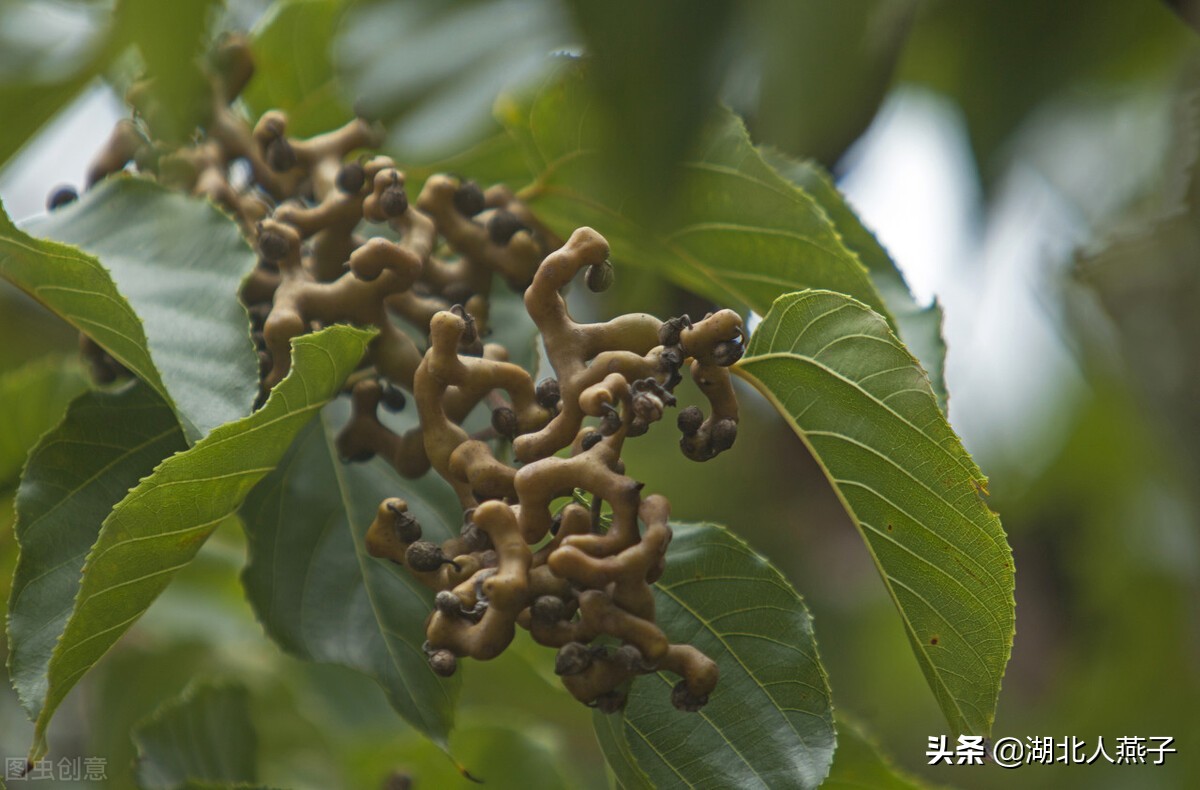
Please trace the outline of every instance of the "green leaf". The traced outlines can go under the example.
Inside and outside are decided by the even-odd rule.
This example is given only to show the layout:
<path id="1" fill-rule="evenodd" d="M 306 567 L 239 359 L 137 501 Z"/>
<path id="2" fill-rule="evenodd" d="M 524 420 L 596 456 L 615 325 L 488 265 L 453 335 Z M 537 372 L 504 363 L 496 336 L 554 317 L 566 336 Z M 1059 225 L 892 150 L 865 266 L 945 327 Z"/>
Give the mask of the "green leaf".
<path id="1" fill-rule="evenodd" d="M 336 326 L 294 340 L 292 372 L 273 391 L 264 407 L 246 418 L 221 426 L 186 451 L 167 459 L 116 506 L 105 522 L 85 564 L 82 582 L 73 610 L 49 663 L 47 699 L 37 719 L 31 760 L 46 754 L 46 729 L 55 710 L 75 683 L 119 638 L 166 587 L 175 572 L 189 562 L 219 523 L 235 512 L 251 489 L 276 467 L 297 434 L 338 390 L 359 362 L 373 333 L 348 327 Z"/>
<path id="2" fill-rule="evenodd" d="M 625 710 L 620 718 L 597 713 L 594 720 L 604 752 L 623 786 L 758 787 L 816 787 L 825 778 L 834 754 L 835 736 L 828 678 L 819 660 L 810 616 L 803 602 L 779 571 L 727 530 L 712 525 L 675 525 L 666 571 L 655 587 L 658 623 L 673 642 L 690 643 L 718 662 L 721 678 L 707 705 L 696 715 L 677 711 L 669 701 L 676 677 L 661 672 L 634 681 Z"/>
<path id="3" fill-rule="evenodd" d="M 146 790 L 171 790 L 189 782 L 202 782 L 223 785 L 252 783 L 256 781 L 258 738 L 251 716 L 248 690 L 240 684 L 195 684 L 178 697 L 170 700 L 134 729 L 132 737 L 138 751 L 138 785 Z"/>
<path id="4" fill-rule="evenodd" d="M 210 203 L 171 192 L 143 179 L 123 177 L 107 180 L 75 202 L 25 226 L 27 232 L 77 246 L 78 250 L 48 241 L 37 241 L 12 227 L 5 217 L 0 222 L 0 273 L 95 340 L 173 404 L 190 441 L 249 413 L 257 392 L 257 362 L 250 339 L 248 317 L 236 297 L 241 281 L 255 265 L 255 256 L 233 222 Z"/>
<path id="5" fill-rule="evenodd" d="M 553 0 L 505 0 L 487 3 L 414 0 L 404 3 L 358 4 L 347 16 L 335 43 L 335 63 L 354 97 L 369 117 L 381 119 L 389 131 L 389 149 L 402 153 L 404 161 L 415 156 L 426 159 L 450 155 L 494 132 L 496 123 L 489 116 L 494 99 L 506 86 L 524 84 L 545 72 L 548 52 L 573 43 L 560 3 Z"/>
<path id="6" fill-rule="evenodd" d="M 897 769 L 888 758 L 881 753 L 875 743 L 858 725 L 839 713 L 836 717 L 838 732 L 837 750 L 829 776 L 822 786 L 823 790 L 856 790 L 870 787 L 874 790 L 926 790 L 930 785 Z"/>
<path id="7" fill-rule="evenodd" d="M 391 495 L 404 497 L 430 540 L 443 541 L 461 521 L 459 505 L 450 487 L 433 473 L 417 481 L 402 480 L 379 458 L 363 465 L 339 462 L 334 444 L 335 433 L 349 414 L 344 398 L 327 407 L 321 418 L 301 434 L 281 464 L 253 490 L 241 510 L 249 542 L 249 560 L 243 577 L 247 594 L 268 635 L 288 652 L 306 660 L 344 665 L 366 674 L 382 686 L 391 704 L 405 719 L 444 747 L 452 724 L 460 678 L 441 679 L 432 673 L 421 649 L 424 639 L 424 623 L 432 607 L 432 594 L 396 565 L 367 555 L 363 540 L 380 502 Z"/>
<path id="8" fill-rule="evenodd" d="M 816 162 L 794 160 L 774 150 L 766 149 L 762 154 L 782 175 L 812 195 L 818 201 L 834 223 L 845 244 L 866 267 L 878 291 L 894 316 L 899 336 L 922 364 L 928 375 L 943 412 L 947 409 L 947 394 L 944 377 L 946 347 L 941 332 L 943 312 L 937 301 L 923 308 L 916 303 L 901 273 L 872 232 L 863 225 L 833 183 L 828 173 Z"/>
<path id="9" fill-rule="evenodd" d="M 941 413 L 924 372 L 878 314 L 845 295 L 811 290 L 779 298 L 756 331 L 736 372 L 756 387 L 778 409 L 814 455 L 864 538 L 899 612 L 918 661 L 950 725 L 956 732 L 990 734 L 1003 671 L 1010 655 L 1014 630 L 1014 576 L 1011 552 L 997 516 L 985 505 L 986 481 Z"/>
<path id="10" fill-rule="evenodd" d="M 599 132 L 597 150 L 610 183 L 621 183 L 629 211 L 654 212 L 676 198 L 681 174 L 677 165 L 692 151 L 731 68 L 732 39 L 743 26 L 739 13 L 744 5 L 733 0 L 707 0 L 700 12 L 690 0 L 658 0 L 649 4 L 638 0 L 610 0 L 601 4 L 584 0 L 565 0 L 582 37 L 590 61 L 586 78 L 590 95 L 596 100 L 587 124 Z"/>
<path id="11" fill-rule="evenodd" d="M 68 404 L 86 385 L 78 365 L 72 360 L 58 356 L 41 358 L 0 376 L 0 491 L 15 486 L 30 451 L 42 435 L 59 421 Z"/>
<path id="12" fill-rule="evenodd" d="M 99 4 L 49 4 L 28 0 L 11 0 L 0 5 L 0 82 L 0 107 L 14 109 L 5 113 L 5 121 L 0 127 L 0 167 L 29 141 L 41 127 L 79 93 L 95 73 L 106 33 L 105 26 L 107 11 Z"/>
<path id="13" fill-rule="evenodd" d="M 537 178 L 521 195 L 545 224 L 564 237 L 580 226 L 594 226 L 607 237 L 616 259 L 658 270 L 681 285 L 724 305 L 733 299 L 762 314 L 780 294 L 817 286 L 853 295 L 887 317 L 890 313 L 863 264 L 844 245 L 832 221 L 813 197 L 781 177 L 754 148 L 741 121 L 727 109 L 718 109 L 702 130 L 695 152 L 682 165 L 679 205 L 673 210 L 630 216 L 628 196 L 597 194 L 600 141 L 588 120 L 593 110 L 580 78 L 581 66 L 564 66 L 565 75 L 548 82 L 526 107 L 503 98 L 498 105 L 499 118 L 523 145 Z"/>
<path id="14" fill-rule="evenodd" d="M 115 13 L 117 36 L 113 43 L 118 49 L 130 44 L 137 46 L 144 69 L 153 103 L 145 117 L 150 124 L 155 138 L 181 144 L 186 143 L 195 129 L 209 117 L 211 102 L 209 82 L 200 68 L 200 59 L 208 43 L 208 22 L 220 4 L 219 0 L 175 0 L 169 4 L 156 0 L 120 0 Z"/>
<path id="15" fill-rule="evenodd" d="M 9 675 L 27 712 L 34 718 L 43 706 L 47 691 L 47 672 L 54 648 L 70 616 L 79 587 L 84 561 L 111 509 L 144 477 L 150 474 L 162 459 L 187 447 L 172 410 L 146 384 L 136 381 L 118 392 L 87 391 L 72 403 L 63 421 L 37 445 L 30 457 L 16 499 L 17 521 L 14 529 L 21 549 L 8 606 Z"/>
<path id="16" fill-rule="evenodd" d="M 255 117 L 272 108 L 287 112 L 289 134 L 306 137 L 330 130 L 352 119 L 355 114 L 341 99 L 342 91 L 335 76 L 331 56 L 332 41 L 346 6 L 338 0 L 286 0 L 273 4 L 254 30 L 252 47 L 255 64 L 255 76 L 241 95 Z"/>
<path id="17" fill-rule="evenodd" d="M 766 0 L 746 7 L 753 36 L 745 45 L 755 48 L 754 56 L 745 59 L 762 64 L 749 79 L 757 78 L 756 87 L 732 98 L 735 102 L 748 104 L 746 111 L 756 138 L 833 166 L 872 123 L 889 87 L 919 4 L 916 0 L 860 0 L 854 3 L 798 3 L 791 0 Z"/>

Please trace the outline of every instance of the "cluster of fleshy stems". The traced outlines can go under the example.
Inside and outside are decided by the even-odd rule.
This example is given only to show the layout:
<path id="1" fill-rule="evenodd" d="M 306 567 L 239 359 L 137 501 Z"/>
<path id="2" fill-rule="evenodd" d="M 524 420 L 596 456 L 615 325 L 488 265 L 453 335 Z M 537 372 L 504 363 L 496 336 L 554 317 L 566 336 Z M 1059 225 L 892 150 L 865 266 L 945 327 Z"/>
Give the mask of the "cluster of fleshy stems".
<path id="1" fill-rule="evenodd" d="M 379 126 L 358 117 L 338 130 L 304 140 L 288 136 L 286 114 L 269 111 L 252 127 L 230 106 L 254 71 L 244 40 L 228 37 L 211 60 L 212 103 L 206 124 L 188 145 L 174 147 L 153 139 L 153 105 L 118 126 L 89 175 L 89 184 L 132 163 L 167 186 L 211 199 L 231 213 L 259 252 L 259 263 L 242 288 L 260 358 L 261 400 L 288 372 L 291 339 L 330 324 L 349 323 L 377 329 L 362 368 L 349 384 L 353 416 L 337 437 L 338 453 L 349 463 L 381 456 L 403 477 L 416 478 L 432 468 L 454 488 L 465 514 L 460 534 L 440 545 L 422 539 L 422 528 L 400 497 L 384 500 L 366 536 L 369 553 L 398 564 L 437 593 L 424 648 L 433 672 L 450 676 L 461 656 L 487 660 L 503 652 L 521 625 L 538 643 L 559 649 L 555 669 L 575 698 L 608 712 L 622 708 L 628 681 L 639 674 L 666 669 L 680 677 L 671 698 L 680 710 L 699 710 L 717 683 L 717 664 L 692 646 L 671 643 L 656 623 L 652 584 L 662 574 L 670 535 L 668 502 L 626 475 L 621 453 L 624 440 L 643 434 L 676 403 L 673 393 L 686 367 L 710 404 L 708 417 L 694 405 L 678 412 L 683 455 L 702 462 L 731 447 L 736 437 L 738 411 L 727 368 L 742 355 L 742 320 L 726 309 L 695 322 L 632 313 L 604 323 L 579 324 L 569 316 L 562 292 L 580 272 L 591 291 L 605 290 L 614 277 L 606 241 L 590 228 L 579 228 L 563 245 L 502 185 L 487 189 L 453 176 L 432 176 L 410 204 L 403 174 L 388 157 L 359 154 L 381 144 Z M 526 309 L 540 333 L 553 375 L 537 383 L 499 344 L 489 343 L 489 295 L 497 278 L 524 295 Z M 386 426 L 377 411 L 405 409 L 413 398 L 420 426 L 399 434 Z M 470 436 L 461 424 L 481 404 L 491 409 L 491 428 Z M 500 460 L 494 449 L 510 442 L 513 465 Z M 589 503 L 556 506 L 582 492 Z"/>

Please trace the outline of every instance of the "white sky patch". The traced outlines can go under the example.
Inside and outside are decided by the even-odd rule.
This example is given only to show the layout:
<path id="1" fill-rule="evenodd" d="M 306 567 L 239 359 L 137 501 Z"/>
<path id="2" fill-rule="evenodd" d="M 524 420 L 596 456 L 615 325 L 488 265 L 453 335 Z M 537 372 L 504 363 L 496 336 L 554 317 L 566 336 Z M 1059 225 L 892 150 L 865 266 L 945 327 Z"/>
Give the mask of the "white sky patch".
<path id="1" fill-rule="evenodd" d="M 983 465 L 1003 466 L 1009 474 L 1034 475 L 1053 454 L 1067 422 L 1059 418 L 1079 394 L 1083 380 L 1061 336 L 1057 311 L 1059 279 L 1083 232 L 1074 213 L 1034 167 L 1017 165 L 1004 178 L 984 222 L 981 192 L 963 118 L 949 101 L 925 90 L 903 87 L 893 93 L 874 124 L 850 155 L 851 168 L 839 185 L 863 220 L 889 251 L 921 303 L 937 297 L 945 310 L 943 333 L 948 346 L 947 369 L 951 422 Z"/>
<path id="2" fill-rule="evenodd" d="M 107 139 L 115 123 L 129 114 L 123 102 L 109 87 L 99 84 L 87 89 L 70 105 L 47 125 L 37 137 L 0 171 L 0 197 L 9 216 L 18 222 L 44 212 L 47 196 L 58 185 L 70 185 L 82 192 L 87 167 Z"/>

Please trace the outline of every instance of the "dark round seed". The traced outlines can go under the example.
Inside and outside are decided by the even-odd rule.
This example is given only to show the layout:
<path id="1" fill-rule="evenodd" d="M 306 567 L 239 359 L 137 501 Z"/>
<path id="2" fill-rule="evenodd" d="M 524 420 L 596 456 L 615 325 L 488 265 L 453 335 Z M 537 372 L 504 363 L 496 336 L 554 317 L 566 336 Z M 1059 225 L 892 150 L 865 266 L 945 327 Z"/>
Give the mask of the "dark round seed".
<path id="1" fill-rule="evenodd" d="M 420 572 L 430 572 L 435 571 L 448 561 L 445 557 L 440 546 L 428 541 L 418 541 L 411 544 L 406 551 L 405 558 L 407 565 L 415 571 Z"/>
<path id="2" fill-rule="evenodd" d="M 515 438 L 518 434 L 519 430 L 518 420 L 513 409 L 506 407 L 499 407 L 493 411 L 491 420 L 492 426 L 498 434 L 506 438 L 511 439 Z"/>
<path id="3" fill-rule="evenodd" d="M 737 424 L 732 420 L 724 419 L 716 422 L 713 426 L 711 431 L 710 438 L 714 451 L 718 452 L 722 452 L 732 447 L 736 439 L 737 433 Z"/>
<path id="4" fill-rule="evenodd" d="M 608 289 L 612 284 L 614 280 L 614 271 L 611 263 L 607 260 L 600 264 L 588 265 L 585 275 L 585 282 L 589 290 L 595 293 L 599 293 Z"/>
<path id="5" fill-rule="evenodd" d="M 680 431 L 686 436 L 691 436 L 696 434 L 702 426 L 704 419 L 703 413 L 698 406 L 689 406 L 680 411 L 677 417 L 677 425 Z"/>
<path id="6" fill-rule="evenodd" d="M 363 166 L 357 162 L 351 162 L 343 165 L 336 178 L 336 186 L 342 192 L 348 194 L 358 194 L 362 189 L 365 183 L 365 172 Z"/>
<path id="7" fill-rule="evenodd" d="M 548 410 L 552 410 L 556 408 L 561 396 L 561 389 L 557 379 L 551 378 L 543 378 L 537 385 L 535 392 L 535 396 L 538 403 L 544 408 Z"/>
<path id="8" fill-rule="evenodd" d="M 403 188 L 397 184 L 390 186 L 383 191 L 380 200 L 380 205 L 385 215 L 391 218 L 395 218 L 402 215 L 407 211 L 409 204 L 407 196 Z"/>
<path id="9" fill-rule="evenodd" d="M 405 394 L 400 388 L 391 382 L 386 380 L 380 379 L 381 395 L 381 403 L 389 412 L 399 412 L 405 408 L 407 401 Z"/>
<path id="10" fill-rule="evenodd" d="M 78 193 L 72 186 L 66 185 L 55 188 L 49 195 L 47 201 L 47 210 L 52 211 L 78 200 Z"/>
<path id="11" fill-rule="evenodd" d="M 552 625 L 564 619 L 566 615 L 566 607 L 564 602 L 559 596 L 545 595 L 537 597 L 531 605 L 531 616 L 534 621 L 546 625 Z"/>
<path id="12" fill-rule="evenodd" d="M 495 212 L 487 223 L 487 231 L 492 242 L 498 245 L 507 245 L 511 239 L 517 232 L 528 229 L 514 214 L 502 209 Z"/>
<path id="13" fill-rule="evenodd" d="M 581 442 L 581 446 L 584 451 L 588 451 L 598 444 L 605 437 L 598 431 L 592 431 L 584 436 Z"/>
<path id="14" fill-rule="evenodd" d="M 453 195 L 453 203 L 459 213 L 468 218 L 476 216 L 485 209 L 485 198 L 481 187 L 474 181 L 469 180 L 462 183 Z"/>
<path id="15" fill-rule="evenodd" d="M 263 259 L 271 263 L 276 263 L 286 258 L 291 249 L 287 240 L 282 234 L 269 230 L 264 230 L 258 236 L 258 247 Z"/>

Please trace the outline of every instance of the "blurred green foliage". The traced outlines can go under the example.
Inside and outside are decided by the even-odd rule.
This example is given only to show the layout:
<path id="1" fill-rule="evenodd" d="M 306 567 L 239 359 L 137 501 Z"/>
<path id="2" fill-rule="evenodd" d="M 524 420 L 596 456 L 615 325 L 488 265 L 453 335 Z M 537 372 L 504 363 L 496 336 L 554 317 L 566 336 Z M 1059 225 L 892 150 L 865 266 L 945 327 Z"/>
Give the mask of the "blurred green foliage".
<path id="1" fill-rule="evenodd" d="M 1015 772 L 924 765 L 925 738 L 945 730 L 866 553 L 812 461 L 774 415 L 747 396 L 739 450 L 700 467 L 680 467 L 670 434 L 631 446 L 626 462 L 673 502 L 677 517 L 725 522 L 776 563 L 808 600 L 836 699 L 909 772 L 952 787 L 1188 787 L 1200 776 L 1200 501 L 1197 469 L 1200 333 L 1194 329 L 1198 263 L 1193 109 L 1200 86 L 1184 65 L 1199 55 L 1195 34 L 1159 3 L 1094 0 L 983 2 L 725 2 L 710 16 L 628 2 L 605 14 L 605 4 L 538 2 L 417 4 L 286 2 L 263 16 L 263 57 L 294 77 L 247 96 L 255 111 L 282 102 L 301 113 L 340 113 L 360 99 L 381 116 L 413 125 L 392 137 L 392 154 L 425 164 L 448 157 L 454 170 L 521 183 L 527 171 L 496 138 L 488 110 L 501 84 L 536 79 L 544 52 L 556 47 L 592 48 L 599 56 L 597 95 L 608 113 L 606 153 L 618 178 L 638 178 L 664 201 L 671 194 L 673 153 L 686 150 L 699 104 L 719 95 L 746 117 L 754 140 L 835 167 L 896 83 L 927 86 L 954 102 L 966 119 L 980 181 L 993 185 L 1009 171 L 1013 141 L 1034 117 L 1067 113 L 1070 97 L 1118 88 L 1172 93 L 1181 109 L 1176 139 L 1156 153 L 1163 177 L 1098 220 L 1096 238 L 1111 245 L 1082 259 L 1078 277 L 1053 275 L 1044 299 L 1072 308 L 1061 326 L 1089 388 L 1060 416 L 1067 438 L 1038 446 L 1049 459 L 1030 486 L 1015 485 L 1019 468 L 986 468 L 1017 561 L 1018 632 L 997 718 L 997 735 L 1107 737 L 1174 735 L 1178 750 L 1163 767 L 1031 766 Z M 281 655 L 260 633 L 236 579 L 246 551 L 236 524 L 229 523 L 67 702 L 53 737 L 64 755 L 107 756 L 110 788 L 134 785 L 133 727 L 198 676 L 233 675 L 247 684 L 260 782 L 287 787 L 374 787 L 395 770 L 410 773 L 421 787 L 467 786 L 458 766 L 400 722 L 370 682 L 338 668 L 306 665 Z M 191 54 L 213 33 L 195 23 L 211 4 L 188 3 L 190 16 L 130 14 L 143 2 L 0 2 L 0 107 L 14 107 L 0 133 L 1 165 L 95 78 L 119 80 L 130 42 L 181 96 L 167 100 L 186 118 Z M 531 646 L 468 672 L 452 751 L 463 766 L 500 788 L 544 775 L 545 786 L 602 787 L 608 783 L 586 714 L 520 654 Z M 0 288 L 0 381 L 12 381 L 21 365 L 46 354 L 74 354 L 75 336 L 6 287 Z M 666 314 L 707 309 L 649 272 L 622 272 L 600 315 L 636 307 Z M 0 696 L 0 752 L 21 756 L 32 735 L 13 693 Z M 223 20 L 254 20 L 266 3 L 229 1 Z M 7 528 L 0 534 L 0 567 L 7 587 L 16 547 Z M 867 758 L 849 780 L 873 783 Z M 11 499 L 3 498 L 0 525 L 11 522 Z M 295 22 L 305 12 L 326 23 Z"/>

